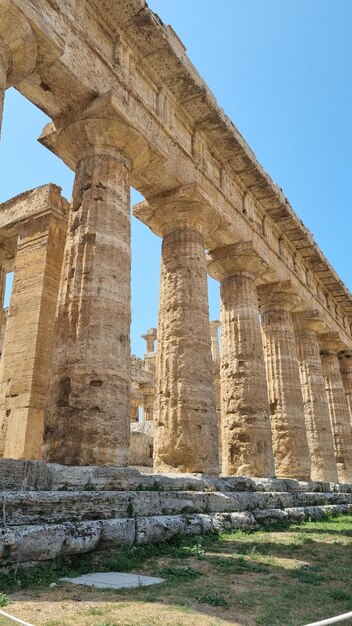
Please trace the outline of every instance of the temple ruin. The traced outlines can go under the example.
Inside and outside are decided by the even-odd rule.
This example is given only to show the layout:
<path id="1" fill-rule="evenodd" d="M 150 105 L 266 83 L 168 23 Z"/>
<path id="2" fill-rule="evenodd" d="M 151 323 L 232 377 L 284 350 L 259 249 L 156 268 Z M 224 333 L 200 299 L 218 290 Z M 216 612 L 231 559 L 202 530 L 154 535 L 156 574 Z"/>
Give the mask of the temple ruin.
<path id="1" fill-rule="evenodd" d="M 232 122 L 228 119 L 186 55 L 185 48 L 171 27 L 164 25 L 142 0 L 0 0 L 0 126 L 5 90 L 12 86 L 51 118 L 38 140 L 76 173 L 70 204 L 52 182 L 0 204 L 1 292 L 3 299 L 5 274 L 14 271 L 14 284 L 9 311 L 2 310 L 0 324 L 0 488 L 10 510 L 0 541 L 14 548 L 5 563 L 13 563 L 19 549 L 25 561 L 55 558 L 59 554 L 90 551 L 99 545 L 154 541 L 176 532 L 202 532 L 208 528 L 251 527 L 263 519 L 263 510 L 279 511 L 269 518 L 301 519 L 329 507 L 347 511 L 352 505 L 352 297 L 278 187 L 265 172 Z M 130 356 L 131 301 L 131 185 L 146 199 L 132 208 L 134 215 L 162 240 L 158 328 L 147 331 L 145 359 Z M 207 274 L 221 283 L 221 321 L 209 321 Z M 45 523 L 51 523 L 57 546 L 44 553 Z M 73 546 L 61 521 L 65 516 L 82 539 Z M 26 527 L 39 537 L 26 548 Z M 10 528 L 21 525 L 23 546 Z M 23 511 L 24 495 L 32 517 Z M 113 505 L 106 492 L 115 492 Z"/>

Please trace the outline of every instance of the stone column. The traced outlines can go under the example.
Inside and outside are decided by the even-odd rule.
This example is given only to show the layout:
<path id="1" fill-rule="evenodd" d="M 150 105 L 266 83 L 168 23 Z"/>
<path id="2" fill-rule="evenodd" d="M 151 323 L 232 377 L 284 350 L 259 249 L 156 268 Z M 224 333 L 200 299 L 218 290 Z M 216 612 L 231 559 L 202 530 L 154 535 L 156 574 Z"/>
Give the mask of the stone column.
<path id="1" fill-rule="evenodd" d="M 219 463 L 221 468 L 222 464 L 221 435 L 221 394 L 220 371 L 220 351 L 218 330 L 221 324 L 219 320 L 210 321 L 211 349 L 213 369 L 213 375 L 215 395 L 216 408 L 218 432 Z"/>
<path id="2" fill-rule="evenodd" d="M 340 369 L 343 383 L 346 395 L 347 403 L 349 408 L 350 418 L 352 424 L 352 351 L 344 351 L 339 355 L 340 361 Z"/>
<path id="3" fill-rule="evenodd" d="M 208 271 L 215 278 L 221 281 L 221 389 L 222 473 L 226 475 L 274 476 L 274 462 L 271 437 L 270 415 L 261 331 L 259 319 L 259 308 L 255 281 L 267 268 L 256 253 L 251 244 L 240 243 L 213 251 L 209 254 Z"/>
<path id="4" fill-rule="evenodd" d="M 155 342 L 157 339 L 157 328 L 150 328 L 146 333 L 140 336 L 146 341 L 146 351 L 144 357 L 143 365 L 145 370 L 154 376 L 155 374 L 156 361 Z"/>
<path id="5" fill-rule="evenodd" d="M 292 309 L 296 307 L 300 301 L 299 297 L 293 293 L 289 281 L 268 284 L 259 288 L 259 293 L 262 316 L 262 325 L 266 366 L 267 372 L 273 443 L 276 471 L 278 477 L 294 478 L 307 480 L 310 476 L 311 468 L 305 423 L 304 409 L 301 388 L 297 349 L 291 313 Z"/>
<path id="6" fill-rule="evenodd" d="M 143 396 L 143 412 L 142 416 L 143 422 L 148 421 L 153 421 L 154 413 L 155 389 L 154 382 L 143 382 L 139 384 L 139 388 Z"/>
<path id="7" fill-rule="evenodd" d="M 130 194 L 129 171 L 150 157 L 139 135 L 119 119 L 112 95 L 96 99 L 78 119 L 64 119 L 58 122 L 59 128 L 50 142 L 55 148 L 56 153 L 75 165 L 76 171 L 66 251 L 63 286 L 58 311 L 52 369 L 45 420 L 43 455 L 45 460 L 70 465 L 126 465 L 128 461 L 130 418 L 131 357 L 130 352 L 130 263 Z M 42 141 L 49 142 L 47 133 Z"/>
<path id="8" fill-rule="evenodd" d="M 205 248 L 202 224 L 207 222 L 207 199 L 197 187 L 181 189 L 161 197 L 149 199 L 149 204 L 143 203 L 133 210 L 143 222 L 144 214 L 153 213 L 152 219 L 146 219 L 152 230 L 163 237 L 162 247 L 156 380 L 154 466 L 158 471 L 181 472 L 200 472 L 215 473 L 219 472 L 218 459 L 218 438 L 211 351 Z"/>
<path id="9" fill-rule="evenodd" d="M 317 311 L 312 310 L 293 314 L 298 351 L 303 399 L 308 443 L 311 461 L 311 480 L 337 482 L 338 479 L 328 401 L 325 391 L 325 384 L 319 348 L 318 334 L 325 330 L 325 325 L 321 320 Z"/>
<path id="10" fill-rule="evenodd" d="M 133 385 L 132 384 L 131 397 L 131 404 L 130 417 L 130 421 L 133 423 L 138 423 L 139 421 L 139 413 L 140 399 L 136 392 L 134 393 Z"/>
<path id="11" fill-rule="evenodd" d="M 1 397 L 0 410 L 0 444 L 4 458 L 27 459 L 36 459 L 40 458 L 44 421 L 44 411 L 49 367 L 53 342 L 53 333 L 66 233 L 67 225 L 67 204 L 60 196 L 59 188 L 52 186 L 38 189 L 38 196 L 35 200 L 38 206 L 45 205 L 45 210 L 21 224 L 14 270 L 14 281 L 3 353 L 0 370 L 0 393 Z"/>
<path id="12" fill-rule="evenodd" d="M 328 398 L 336 459 L 339 482 L 346 483 L 352 482 L 352 434 L 350 416 L 347 400 L 344 388 L 339 364 L 338 353 L 345 348 L 343 344 L 340 340 L 338 333 L 327 333 L 320 336 L 320 343 L 322 364 L 325 381 L 325 387 Z"/>
<path id="13" fill-rule="evenodd" d="M 6 326 L 7 318 L 6 311 L 4 307 L 4 303 L 6 283 L 6 272 L 3 266 L 3 259 L 0 254 L 0 360 L 3 351 L 4 339 L 6 330 Z"/>

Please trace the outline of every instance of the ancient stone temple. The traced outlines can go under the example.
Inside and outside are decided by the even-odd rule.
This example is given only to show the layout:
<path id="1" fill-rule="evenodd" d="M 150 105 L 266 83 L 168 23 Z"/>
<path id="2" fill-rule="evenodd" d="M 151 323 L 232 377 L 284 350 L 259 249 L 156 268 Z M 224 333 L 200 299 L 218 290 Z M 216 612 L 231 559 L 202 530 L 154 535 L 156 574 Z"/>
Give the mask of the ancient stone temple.
<path id="1" fill-rule="evenodd" d="M 0 0 L 0 126 L 6 89 L 12 86 L 51 118 L 38 140 L 76 173 L 70 203 L 53 183 L 24 193 L 0 205 L 1 286 L 2 304 L 6 274 L 14 271 L 14 285 L 9 310 L 0 309 L 0 479 L 6 524 L 0 539 L 12 545 L 10 564 L 19 552 L 27 562 L 92 549 L 99 545 L 153 541 L 178 532 L 202 532 L 210 528 L 251 527 L 265 519 L 301 519 L 327 507 L 348 511 L 352 504 L 352 297 L 278 187 L 263 168 L 189 60 L 181 40 L 140 0 Z M 144 335 L 146 350 L 143 360 L 130 355 L 131 301 L 131 185 L 145 198 L 133 209 L 134 215 L 162 239 L 158 324 Z M 220 282 L 220 322 L 209 320 L 207 275 Z M 62 518 L 74 524 L 82 545 L 73 544 Z M 48 533 L 42 522 L 56 524 L 50 550 L 42 547 Z M 34 491 L 24 512 L 21 490 Z M 22 526 L 21 545 L 10 525 Z M 25 543 L 27 525 L 38 540 Z M 124 492 L 113 500 L 105 491 Z M 159 491 L 154 497 L 139 492 Z"/>

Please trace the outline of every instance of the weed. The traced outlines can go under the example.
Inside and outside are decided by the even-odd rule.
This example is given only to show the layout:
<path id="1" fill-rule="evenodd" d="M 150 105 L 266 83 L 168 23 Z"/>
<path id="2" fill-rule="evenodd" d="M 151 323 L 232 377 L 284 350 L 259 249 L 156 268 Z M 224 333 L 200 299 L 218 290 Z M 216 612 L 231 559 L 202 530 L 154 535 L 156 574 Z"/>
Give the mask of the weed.
<path id="1" fill-rule="evenodd" d="M 4 594 L 0 594 L 0 607 L 4 607 L 10 604 L 11 602 L 10 598 Z"/>
<path id="2" fill-rule="evenodd" d="M 203 594 L 196 597 L 199 603 L 206 604 L 216 607 L 219 607 L 228 608 L 229 605 L 225 598 L 221 595 L 217 593 L 205 593 Z"/>
<path id="3" fill-rule="evenodd" d="M 191 567 L 167 567 L 156 570 L 155 575 L 166 579 L 174 584 L 176 582 L 184 582 L 193 580 L 201 576 L 201 573 Z"/>

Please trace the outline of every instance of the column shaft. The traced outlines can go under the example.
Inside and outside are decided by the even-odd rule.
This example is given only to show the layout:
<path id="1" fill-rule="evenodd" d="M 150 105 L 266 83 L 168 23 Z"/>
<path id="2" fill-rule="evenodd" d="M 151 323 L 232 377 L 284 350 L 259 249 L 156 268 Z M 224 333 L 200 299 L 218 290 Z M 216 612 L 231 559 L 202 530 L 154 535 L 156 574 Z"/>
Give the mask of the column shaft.
<path id="1" fill-rule="evenodd" d="M 221 281 L 221 380 L 222 472 L 227 475 L 236 474 L 255 476 L 274 476 L 274 461 L 272 447 L 270 417 L 262 340 L 259 319 L 259 308 L 254 275 L 243 271 Z"/>
<path id="2" fill-rule="evenodd" d="M 341 375 L 337 354 L 331 351 L 321 353 L 322 364 L 325 380 L 325 386 L 329 402 L 330 416 L 333 435 L 338 476 L 340 482 L 352 482 L 352 434 L 350 416 L 346 397 Z"/>
<path id="3" fill-rule="evenodd" d="M 311 476 L 312 480 L 337 482 L 337 471 L 328 402 L 326 393 L 317 333 L 313 330 L 299 330 L 296 335 L 298 349 L 302 391 L 308 443 L 312 467 Z"/>
<path id="4" fill-rule="evenodd" d="M 352 357 L 351 352 L 341 357 L 340 362 L 340 369 L 344 388 L 350 415 L 351 423 L 352 425 Z"/>
<path id="5" fill-rule="evenodd" d="M 131 383 L 130 360 L 130 195 L 128 162 L 116 148 L 90 148 L 77 164 L 69 232 L 66 249 L 65 272 L 55 334 L 55 344 L 46 416 L 43 453 L 46 460 L 71 465 L 127 465 L 130 423 L 130 387 Z"/>
<path id="6" fill-rule="evenodd" d="M 275 305 L 267 304 L 262 307 L 263 332 L 268 383 L 274 454 L 277 476 L 300 479 L 308 479 L 310 475 L 310 462 L 306 431 L 297 352 L 293 325 L 290 313 L 285 304 L 279 302 Z M 266 298 L 270 299 L 271 295 L 269 291 Z"/>
<path id="7" fill-rule="evenodd" d="M 24 224 L 19 238 L 14 273 L 14 281 L 0 372 L 1 391 L 0 421 L 2 434 L 1 438 L 4 458 L 30 459 L 40 459 L 44 422 L 44 411 L 50 361 L 53 342 L 53 333 L 66 233 L 67 223 L 66 218 L 56 215 L 46 214 Z"/>
<path id="8" fill-rule="evenodd" d="M 162 249 L 157 361 L 156 374 L 156 404 L 155 466 L 158 470 L 186 472 L 205 472 L 214 473 L 218 471 L 217 429 L 210 338 L 206 264 L 203 237 L 196 231 L 189 228 L 180 228 L 164 237 Z"/>

